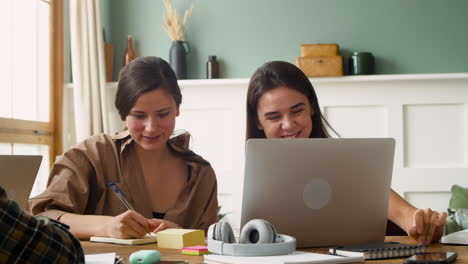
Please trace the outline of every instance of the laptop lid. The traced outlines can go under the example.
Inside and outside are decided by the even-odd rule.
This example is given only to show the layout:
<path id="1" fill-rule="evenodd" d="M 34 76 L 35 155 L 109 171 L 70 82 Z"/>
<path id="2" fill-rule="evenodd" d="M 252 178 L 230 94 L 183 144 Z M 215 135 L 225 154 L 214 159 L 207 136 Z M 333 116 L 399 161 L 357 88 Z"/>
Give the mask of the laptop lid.
<path id="1" fill-rule="evenodd" d="M 28 200 L 42 160 L 42 156 L 38 155 L 0 155 L 0 186 L 6 191 L 8 198 L 16 201 L 22 209 L 27 209 Z"/>
<path id="2" fill-rule="evenodd" d="M 395 140 L 390 138 L 370 138 L 366 139 L 249 139 L 246 144 L 246 157 L 241 218 L 241 227 L 251 219 L 259 218 L 267 220 L 274 225 L 278 233 L 290 235 L 296 238 L 298 247 L 312 247 L 364 243 L 383 241 L 385 237 L 388 204 L 395 148 Z"/>

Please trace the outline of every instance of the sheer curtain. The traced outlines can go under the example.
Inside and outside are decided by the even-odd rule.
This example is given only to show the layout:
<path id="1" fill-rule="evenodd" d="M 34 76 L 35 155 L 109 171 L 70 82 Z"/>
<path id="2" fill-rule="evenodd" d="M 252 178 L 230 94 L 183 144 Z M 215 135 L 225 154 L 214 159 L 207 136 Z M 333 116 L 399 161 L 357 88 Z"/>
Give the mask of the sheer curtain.
<path id="1" fill-rule="evenodd" d="M 101 20 L 100 13 L 99 0 L 70 0 L 70 20 L 71 60 L 73 80 L 74 115 L 74 119 L 76 130 L 76 141 L 79 142 L 92 135 L 98 133 L 109 133 L 109 119 L 108 117 L 105 93 L 106 86 L 105 63 Z"/>

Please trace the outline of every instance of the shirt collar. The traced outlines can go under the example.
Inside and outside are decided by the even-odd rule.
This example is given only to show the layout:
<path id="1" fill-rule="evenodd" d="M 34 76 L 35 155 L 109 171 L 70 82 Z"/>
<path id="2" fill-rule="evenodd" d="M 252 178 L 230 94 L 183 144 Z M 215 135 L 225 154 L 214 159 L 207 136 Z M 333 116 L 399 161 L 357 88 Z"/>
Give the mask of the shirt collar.
<path id="1" fill-rule="evenodd" d="M 169 143 L 174 149 L 178 151 L 183 152 L 187 151 L 189 147 L 190 135 L 188 132 L 184 132 L 179 134 L 174 135 L 169 139 Z M 124 130 L 124 131 L 114 134 L 112 137 L 113 140 L 120 143 L 120 150 L 119 148 L 120 153 L 122 153 L 126 147 L 132 143 L 133 143 L 133 140 L 128 129 Z"/>
<path id="2" fill-rule="evenodd" d="M 128 145 L 133 142 L 133 140 L 130 134 L 129 130 L 124 130 L 124 131 L 117 133 L 112 136 L 112 139 L 117 142 L 120 147 L 119 151 L 120 151 L 121 154 Z"/>

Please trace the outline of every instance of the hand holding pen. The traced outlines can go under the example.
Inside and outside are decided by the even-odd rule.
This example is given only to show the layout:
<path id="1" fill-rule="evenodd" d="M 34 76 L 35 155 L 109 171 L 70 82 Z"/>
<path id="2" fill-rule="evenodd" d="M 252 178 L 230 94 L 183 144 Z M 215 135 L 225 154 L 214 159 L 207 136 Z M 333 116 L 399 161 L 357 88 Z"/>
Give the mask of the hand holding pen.
<path id="1" fill-rule="evenodd" d="M 110 227 L 111 229 L 109 232 L 111 237 L 126 238 L 132 238 L 141 237 L 151 231 L 151 225 L 148 219 L 136 212 L 126 198 L 123 192 L 118 187 L 115 183 L 108 184 L 117 196 L 122 202 L 128 210 L 125 212 L 113 218 L 113 222 Z"/>
<path id="2" fill-rule="evenodd" d="M 133 210 L 134 212 L 134 208 L 131 205 L 127 200 L 125 196 L 118 186 L 113 182 L 109 184 L 109 185 L 114 192 L 128 210 Z"/>

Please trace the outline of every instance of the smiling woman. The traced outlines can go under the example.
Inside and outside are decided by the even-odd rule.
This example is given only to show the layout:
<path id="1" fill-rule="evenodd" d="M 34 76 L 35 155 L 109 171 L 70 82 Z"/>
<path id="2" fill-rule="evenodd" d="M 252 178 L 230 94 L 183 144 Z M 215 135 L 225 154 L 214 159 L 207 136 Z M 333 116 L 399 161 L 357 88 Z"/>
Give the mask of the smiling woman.
<path id="1" fill-rule="evenodd" d="M 255 138 L 277 138 L 281 137 L 316 138 L 326 138 L 330 137 L 326 127 L 337 134 L 331 127 L 322 115 L 314 88 L 307 77 L 300 69 L 289 63 L 277 61 L 267 63 L 256 71 L 250 80 L 247 95 L 247 132 L 246 139 Z"/>
<path id="2" fill-rule="evenodd" d="M 178 107 L 170 94 L 160 88 L 159 90 L 150 91 L 140 97 L 132 108 L 125 120 L 129 131 L 132 137 L 141 149 L 146 150 L 156 150 L 163 147 L 171 135 L 174 130 L 175 124 L 175 117 L 179 115 Z"/>
<path id="3" fill-rule="evenodd" d="M 254 138 L 326 138 L 330 137 L 326 130 L 324 124 L 328 124 L 322 116 L 315 91 L 310 81 L 302 71 L 291 63 L 279 61 L 273 61 L 263 64 L 253 75 L 249 83 L 247 95 L 247 139 Z M 411 205 L 392 189 L 389 197 L 388 218 L 404 230 L 410 236 L 421 244 L 427 245 L 440 238 L 443 232 L 447 213 L 439 213 L 428 208 L 423 211 Z"/>
<path id="4" fill-rule="evenodd" d="M 312 123 L 308 121 L 313 114 L 310 103 L 306 96 L 296 90 L 281 86 L 275 89 L 267 91 L 260 97 L 257 108 L 258 116 L 257 128 L 264 131 L 267 138 L 306 138 L 312 133 Z"/>
<path id="5" fill-rule="evenodd" d="M 120 76 L 115 104 L 121 118 L 126 124 L 128 129 L 115 135 L 100 134 L 89 138 L 73 147 L 57 160 L 52 169 L 48 186 L 45 192 L 30 200 L 30 207 L 33 213 L 60 220 L 71 227 L 71 231 L 77 236 L 85 239 L 91 236 L 104 236 L 120 238 L 142 237 L 149 232 L 156 232 L 169 228 L 180 228 L 207 229 L 209 225 L 217 221 L 217 184 L 215 174 L 209 163 L 201 157 L 188 149 L 189 137 L 187 133 L 172 137 L 182 98 L 175 74 L 166 61 L 156 57 L 140 57 L 124 67 Z M 108 185 L 113 182 L 117 184 L 135 210 L 127 210 Z"/>

